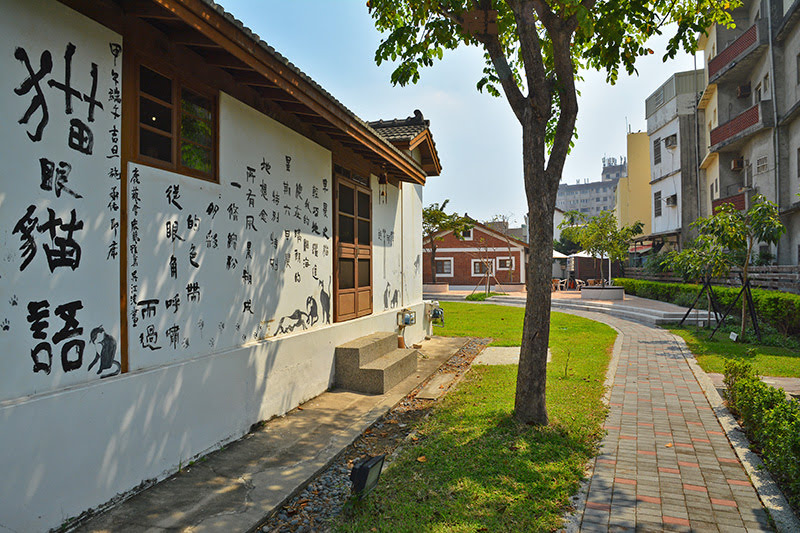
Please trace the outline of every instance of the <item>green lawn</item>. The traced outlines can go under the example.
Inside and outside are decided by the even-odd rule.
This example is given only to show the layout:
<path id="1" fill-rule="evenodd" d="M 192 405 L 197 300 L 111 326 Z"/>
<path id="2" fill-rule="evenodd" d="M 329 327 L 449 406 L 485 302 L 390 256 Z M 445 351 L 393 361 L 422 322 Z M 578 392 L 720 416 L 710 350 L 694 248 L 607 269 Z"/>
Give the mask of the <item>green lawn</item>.
<path id="1" fill-rule="evenodd" d="M 551 338 L 553 361 L 549 363 L 547 392 L 550 426 L 543 429 L 519 424 L 512 417 L 517 366 L 475 366 L 455 390 L 447 395 L 417 427 L 418 440 L 407 445 L 391 468 L 385 472 L 378 487 L 362 501 L 354 501 L 340 517 L 336 525 L 338 531 L 364 531 L 407 532 L 551 531 L 559 528 L 571 495 L 577 491 L 586 465 L 603 433 L 601 426 L 607 412 L 602 404 L 603 380 L 616 333 L 607 326 L 578 317 L 553 312 Z M 445 303 L 446 334 L 485 337 L 500 335 L 507 342 L 520 339 L 523 309 L 481 304 Z M 563 375 L 569 350 L 568 377 Z"/>
<path id="2" fill-rule="evenodd" d="M 765 376 L 800 377 L 800 350 L 773 346 L 766 346 L 752 343 L 748 344 L 732 342 L 726 334 L 718 331 L 713 340 L 708 340 L 711 330 L 689 326 L 687 327 L 669 327 L 668 329 L 683 338 L 701 366 L 706 372 L 724 373 L 724 358 L 735 359 L 750 362 L 758 373 Z"/>
<path id="3" fill-rule="evenodd" d="M 476 304 L 457 302 L 441 302 L 440 304 L 445 314 L 445 327 L 433 327 L 433 334 L 443 336 L 468 337 L 493 337 L 492 346 L 519 346 L 521 341 L 524 309 L 490 304 Z"/>

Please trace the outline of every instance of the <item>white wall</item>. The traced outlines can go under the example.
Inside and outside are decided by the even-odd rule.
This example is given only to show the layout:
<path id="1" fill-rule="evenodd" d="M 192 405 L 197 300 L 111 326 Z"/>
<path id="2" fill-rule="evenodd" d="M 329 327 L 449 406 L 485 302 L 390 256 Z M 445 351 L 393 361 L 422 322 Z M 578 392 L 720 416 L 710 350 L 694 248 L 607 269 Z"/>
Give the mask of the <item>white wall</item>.
<path id="1" fill-rule="evenodd" d="M 652 217 L 652 229 L 653 233 L 661 233 L 669 231 L 677 230 L 681 228 L 681 201 L 680 174 L 676 174 L 651 185 L 651 196 L 650 201 L 653 202 L 653 194 L 660 190 L 661 194 L 661 217 L 656 217 L 654 211 Z M 674 207 L 666 205 L 666 198 L 672 195 L 677 195 L 677 203 Z"/>
<path id="2" fill-rule="evenodd" d="M 122 44 L 120 36 L 82 17 L 59 3 L 40 0 L 9 0 L 3 3 L 4 16 L 0 18 L 0 48 L 3 74 L 0 78 L 1 161 L 0 216 L 0 334 L 4 362 L 0 374 L 0 401 L 85 383 L 119 371 L 120 355 L 117 343 L 120 336 L 118 243 L 119 239 L 119 119 L 112 116 L 114 102 L 109 100 L 109 88 L 121 86 L 121 50 L 115 59 L 109 46 Z M 90 97 L 93 91 L 92 68 L 96 65 L 96 105 L 91 113 L 84 97 L 73 96 L 69 114 L 64 93 L 48 82 L 65 83 L 66 53 L 73 45 L 70 86 Z M 38 84 L 48 113 L 45 121 L 43 107 L 36 105 L 37 87 L 23 84 L 30 77 L 24 58 L 36 74 L 50 61 L 53 66 Z M 33 111 L 26 123 L 20 123 L 27 110 Z M 76 139 L 89 139 L 90 131 L 93 147 Z M 104 360 L 95 362 L 95 356 L 104 350 Z M 120 77 L 115 85 L 111 71 Z M 70 143 L 70 127 L 76 128 Z"/>
<path id="3" fill-rule="evenodd" d="M 403 303 L 402 288 L 402 259 L 401 250 L 403 246 L 401 191 L 399 187 L 389 184 L 380 187 L 377 177 L 371 175 L 372 201 L 372 242 L 373 264 L 373 311 L 378 312 L 402 307 Z M 385 190 L 386 195 L 381 197 L 380 190 Z"/>
<path id="4" fill-rule="evenodd" d="M 208 354 L 298 330 L 329 324 L 332 271 L 332 193 L 330 152 L 223 93 L 220 97 L 220 184 L 216 184 L 139 165 L 130 165 L 130 235 L 139 235 L 138 252 L 129 254 L 129 301 L 133 303 L 128 318 L 130 330 L 130 369 L 138 369 Z M 178 186 L 180 196 L 175 203 L 168 202 L 166 190 Z M 177 227 L 177 238 L 167 238 L 167 232 Z M 261 166 L 262 161 L 269 163 L 269 175 Z M 170 269 L 171 257 L 175 257 L 176 271 Z M 192 294 L 196 283 L 200 295 Z M 292 158 L 287 171 L 286 158 Z"/>
<path id="5" fill-rule="evenodd" d="M 328 389 L 332 385 L 334 347 L 374 331 L 396 331 L 394 310 L 383 311 L 381 287 L 375 286 L 380 303 L 371 316 L 331 325 L 323 314 L 323 292 L 331 296 L 332 248 L 325 256 L 322 247 L 331 242 L 331 153 L 228 96 L 220 95 L 220 184 L 214 184 L 135 164 L 129 165 L 129 242 L 130 246 L 127 286 L 130 372 L 102 379 L 87 367 L 97 353 L 103 353 L 109 366 L 101 374 L 113 373 L 120 361 L 120 265 L 108 246 L 119 239 L 117 181 L 119 138 L 110 138 L 119 121 L 108 98 L 121 66 L 121 52 L 114 56 L 121 37 L 51 0 L 6 0 L 0 30 L 4 76 L 0 77 L 2 184 L 0 196 L 0 324 L 4 361 L 0 382 L 0 529 L 43 532 L 148 480 L 162 479 L 183 463 L 245 433 L 253 423 L 279 415 Z M 376 239 L 375 277 L 401 289 L 397 304 L 417 310 L 418 324 L 405 331 L 408 343 L 422 339 L 427 325 L 421 300 L 421 186 L 404 184 L 400 190 L 390 187 L 388 203 L 376 206 L 375 232 L 394 229 L 394 243 L 381 247 Z M 50 116 L 40 141 L 29 140 L 42 113 L 37 108 L 26 125 L 17 123 L 34 93 L 18 96 L 14 92 L 28 75 L 23 63 L 13 57 L 17 47 L 24 48 L 37 72 L 42 51 L 49 50 L 54 65 L 41 85 Z M 81 248 L 80 264 L 49 269 L 45 245 L 55 249 L 69 229 L 57 223 L 54 238 L 35 227 L 46 222 L 48 207 L 66 224 L 72 208 L 85 226 L 71 235 Z M 73 42 L 72 85 L 83 94 L 91 93 L 90 64 L 97 63 L 97 94 L 103 105 L 89 122 L 87 102 L 74 100 L 72 115 L 66 114 L 64 94 L 44 82 L 64 80 L 64 51 Z M 82 198 L 41 188 L 40 157 L 73 165 L 66 186 Z M 68 147 L 69 120 L 82 120 L 95 135 L 91 156 Z M 34 338 L 27 319 L 29 302 L 49 301 L 45 339 Z M 33 205 L 35 255 L 21 250 L 20 232 L 12 229 Z M 33 372 L 31 349 L 42 340 L 54 347 L 51 373 Z M 64 373 L 61 361 L 61 346 L 79 340 L 86 346 L 80 367 Z M 81 301 L 75 316 L 83 330 L 59 334 L 69 314 L 59 305 Z M 167 201 L 167 188 L 178 185 L 180 209 Z M 178 239 L 167 238 L 166 223 L 176 222 Z M 198 283 L 199 297 L 193 301 L 186 287 Z M 177 325 L 181 332 L 172 345 L 168 330 Z M 236 235 L 237 247 L 228 248 L 228 234 Z M 178 309 L 164 303 L 178 294 Z M 170 257 L 176 257 L 176 277 L 170 271 Z M 242 278 L 245 266 L 252 277 L 252 285 Z M 261 167 L 262 159 L 271 164 L 269 176 Z M 233 203 L 238 209 L 237 220 L 227 208 Z M 154 298 L 152 309 L 137 303 Z M 243 309 L 249 298 L 253 314 Z M 263 179 L 268 199 L 261 197 Z M 228 256 L 238 261 L 228 269 Z M 255 228 L 245 224 L 251 214 Z"/>

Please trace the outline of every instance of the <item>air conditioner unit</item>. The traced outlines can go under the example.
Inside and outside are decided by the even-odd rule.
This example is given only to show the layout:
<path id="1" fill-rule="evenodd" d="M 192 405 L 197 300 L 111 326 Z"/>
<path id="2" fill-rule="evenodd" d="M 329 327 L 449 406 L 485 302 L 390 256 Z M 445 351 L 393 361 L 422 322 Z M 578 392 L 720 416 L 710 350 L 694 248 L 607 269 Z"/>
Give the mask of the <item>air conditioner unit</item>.
<path id="1" fill-rule="evenodd" d="M 739 85 L 737 89 L 737 97 L 740 98 L 745 98 L 750 96 L 751 94 L 751 88 L 750 83 L 748 83 L 743 85 Z"/>
<path id="2" fill-rule="evenodd" d="M 744 167 L 744 161 L 743 157 L 738 157 L 740 158 L 736 158 L 731 161 L 730 169 L 733 171 L 741 171 Z"/>
<path id="3" fill-rule="evenodd" d="M 677 134 L 673 134 L 668 136 L 664 139 L 664 143 L 666 148 L 675 148 L 677 145 Z"/>
<path id="4" fill-rule="evenodd" d="M 673 207 L 677 206 L 677 196 L 678 195 L 674 194 L 667 197 L 666 196 L 665 202 L 667 206 L 669 206 Z"/>

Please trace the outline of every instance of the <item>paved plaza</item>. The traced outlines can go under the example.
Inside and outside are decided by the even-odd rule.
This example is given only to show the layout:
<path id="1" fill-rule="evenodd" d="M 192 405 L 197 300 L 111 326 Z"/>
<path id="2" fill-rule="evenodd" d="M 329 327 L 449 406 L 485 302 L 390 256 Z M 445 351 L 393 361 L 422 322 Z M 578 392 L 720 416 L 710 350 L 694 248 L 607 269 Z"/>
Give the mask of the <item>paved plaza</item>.
<path id="1" fill-rule="evenodd" d="M 579 522 L 581 531 L 723 531 L 727 533 L 742 531 L 772 531 L 767 515 L 749 478 L 688 362 L 685 346 L 667 331 L 607 315 L 576 312 L 615 327 L 619 332 L 616 368 L 609 399 L 609 412 L 605 426 L 607 432 L 594 465 Z"/>

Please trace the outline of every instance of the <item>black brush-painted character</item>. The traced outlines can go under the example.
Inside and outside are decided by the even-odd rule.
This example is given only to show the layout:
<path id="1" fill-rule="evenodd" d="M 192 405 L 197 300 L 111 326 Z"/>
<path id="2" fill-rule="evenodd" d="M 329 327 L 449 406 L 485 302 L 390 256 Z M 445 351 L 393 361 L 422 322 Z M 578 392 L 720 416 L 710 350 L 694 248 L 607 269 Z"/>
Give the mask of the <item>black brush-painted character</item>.
<path id="1" fill-rule="evenodd" d="M 302 329 L 307 329 L 306 323 L 308 319 L 308 314 L 297 308 L 292 314 L 281 318 L 277 329 L 275 335 L 292 332 L 296 327 L 302 327 Z"/>
<path id="2" fill-rule="evenodd" d="M 313 296 L 309 296 L 306 301 L 308 322 L 307 324 L 309 327 L 314 325 L 319 319 L 318 314 L 318 306 L 316 301 Z"/>
<path id="3" fill-rule="evenodd" d="M 399 290 L 395 288 L 391 302 L 391 307 L 394 308 L 398 306 L 399 294 Z"/>
<path id="4" fill-rule="evenodd" d="M 90 342 L 95 345 L 96 355 L 94 359 L 88 367 L 86 371 L 91 371 L 92 367 L 99 361 L 99 365 L 97 373 L 102 378 L 114 376 L 121 372 L 121 367 L 119 362 L 115 360 L 117 348 L 117 344 L 116 340 L 105 332 L 102 325 L 92 329 L 90 333 Z M 110 369 L 115 366 L 117 369 L 107 374 L 102 374 L 103 371 Z"/>
<path id="5" fill-rule="evenodd" d="M 383 294 L 384 305 L 384 309 L 388 309 L 390 304 L 389 299 L 390 301 L 390 297 L 391 287 L 389 282 L 387 282 L 387 284 Z"/>

